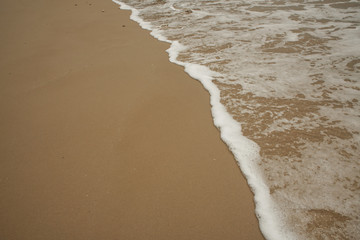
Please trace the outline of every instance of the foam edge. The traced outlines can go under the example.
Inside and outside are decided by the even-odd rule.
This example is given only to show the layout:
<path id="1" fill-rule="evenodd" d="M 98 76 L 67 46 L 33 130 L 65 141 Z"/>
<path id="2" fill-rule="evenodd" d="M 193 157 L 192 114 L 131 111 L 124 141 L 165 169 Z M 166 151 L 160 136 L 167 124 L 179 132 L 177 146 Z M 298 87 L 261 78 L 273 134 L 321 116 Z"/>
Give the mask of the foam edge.
<path id="1" fill-rule="evenodd" d="M 143 21 L 139 16 L 138 10 L 118 0 L 111 0 L 116 4 L 120 5 L 120 9 L 132 11 L 130 19 L 138 23 L 144 29 L 149 30 L 151 35 L 157 39 L 171 44 L 170 48 L 165 51 L 169 54 L 169 61 L 184 67 L 185 72 L 195 79 L 201 82 L 204 87 L 210 94 L 210 98 L 211 110 L 215 126 L 220 130 L 221 138 L 227 145 L 234 156 L 251 189 L 254 194 L 255 212 L 259 222 L 259 226 L 262 233 L 266 239 L 270 240 L 289 239 L 297 239 L 295 235 L 286 230 L 281 222 L 279 213 L 280 211 L 271 198 L 269 189 L 266 185 L 259 170 L 256 166 L 260 159 L 260 148 L 256 143 L 242 135 L 241 127 L 240 123 L 236 122 L 226 110 L 220 101 L 220 91 L 212 81 L 214 76 L 218 76 L 219 74 L 202 65 L 183 62 L 177 60 L 178 53 L 187 48 L 176 41 L 170 41 L 161 35 L 161 31 L 153 29 L 151 23 Z"/>

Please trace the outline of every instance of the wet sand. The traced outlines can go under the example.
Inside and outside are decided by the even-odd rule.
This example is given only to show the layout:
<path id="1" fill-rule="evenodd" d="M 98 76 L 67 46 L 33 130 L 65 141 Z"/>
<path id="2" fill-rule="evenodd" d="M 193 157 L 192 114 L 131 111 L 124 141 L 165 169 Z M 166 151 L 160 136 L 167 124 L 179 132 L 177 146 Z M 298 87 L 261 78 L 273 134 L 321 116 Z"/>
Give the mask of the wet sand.
<path id="1" fill-rule="evenodd" d="M 154 39 L 134 22 L 129 20 L 129 12 L 119 10 L 117 5 L 110 1 L 48 1 L 44 0 L 24 1 L 3 0 L 0 4 L 0 52 L 0 102 L 1 106 L 0 125 L 0 239 L 37 239 L 249 239 L 263 239 L 255 216 L 252 195 L 231 154 L 220 139 L 218 130 L 213 126 L 210 110 L 208 94 L 199 83 L 186 75 L 181 67 L 171 64 L 165 51 L 169 46 Z"/>

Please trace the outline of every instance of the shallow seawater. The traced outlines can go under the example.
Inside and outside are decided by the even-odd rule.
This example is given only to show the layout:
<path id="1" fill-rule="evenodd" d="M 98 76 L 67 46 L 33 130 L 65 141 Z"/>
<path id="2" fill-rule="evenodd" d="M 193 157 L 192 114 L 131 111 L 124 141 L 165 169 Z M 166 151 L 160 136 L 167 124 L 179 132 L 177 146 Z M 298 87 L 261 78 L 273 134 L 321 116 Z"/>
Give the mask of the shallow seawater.
<path id="1" fill-rule="evenodd" d="M 259 146 L 259 160 L 254 163 L 259 178 L 263 179 L 273 204 L 271 210 L 279 223 L 278 228 L 270 231 L 278 232 L 278 236 L 293 236 L 298 239 L 360 239 L 360 71 L 360 2 L 347 0 L 287 1 L 276 0 L 258 1 L 233 1 L 147 0 L 143 1 L 125 0 L 122 2 L 138 10 L 140 19 L 148 23 L 154 34 L 170 41 L 175 41 L 184 46 L 178 51 L 177 62 L 202 65 L 213 71 L 212 81 L 220 91 L 220 101 L 233 118 L 241 125 L 243 135 L 254 142 Z M 266 222 L 260 222 L 262 230 L 266 229 Z M 259 198 L 256 202 L 257 207 L 263 203 Z M 258 210 L 257 214 L 260 220 L 263 212 Z M 272 234 L 263 234 L 268 238 L 274 239 Z"/>

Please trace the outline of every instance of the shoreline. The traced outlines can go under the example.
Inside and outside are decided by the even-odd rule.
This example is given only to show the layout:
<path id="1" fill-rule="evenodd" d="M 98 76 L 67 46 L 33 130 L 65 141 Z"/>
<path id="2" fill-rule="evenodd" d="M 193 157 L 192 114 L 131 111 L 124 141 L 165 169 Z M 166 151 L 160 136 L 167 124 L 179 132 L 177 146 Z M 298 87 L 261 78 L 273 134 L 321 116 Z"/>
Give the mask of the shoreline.
<path id="1" fill-rule="evenodd" d="M 209 103 L 209 96 L 200 83 L 188 76 L 181 67 L 169 62 L 166 50 L 169 45 L 156 40 L 129 18 L 130 12 L 119 10 L 116 3 L 96 1 L 76 1 L 49 3 L 44 0 L 14 3 L 8 0 L 1 4 L 7 12 L 1 15 L 2 46 L 1 99 L 2 116 L 1 120 L 1 186 L 2 198 L 0 202 L 1 222 L 0 239 L 11 239 L 191 239 L 263 239 L 254 212 L 253 196 L 233 157 L 223 142 L 217 129 L 213 126 Z"/>

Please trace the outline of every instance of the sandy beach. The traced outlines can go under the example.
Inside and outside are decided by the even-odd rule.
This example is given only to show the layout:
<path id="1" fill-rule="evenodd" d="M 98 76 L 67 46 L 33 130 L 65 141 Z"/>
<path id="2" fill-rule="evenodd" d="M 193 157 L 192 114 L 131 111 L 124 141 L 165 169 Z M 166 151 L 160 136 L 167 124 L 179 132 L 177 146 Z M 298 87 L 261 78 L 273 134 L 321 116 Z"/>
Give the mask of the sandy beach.
<path id="1" fill-rule="evenodd" d="M 223 239 L 263 239 L 254 212 L 253 196 L 228 148 L 220 139 L 219 132 L 212 123 L 208 94 L 198 82 L 187 75 L 182 68 L 169 62 L 166 50 L 169 46 L 154 39 L 136 23 L 129 20 L 130 12 L 121 10 L 109 0 L 47 1 L 4 0 L 0 4 L 1 53 L 0 64 L 0 102 L 1 106 L 0 125 L 0 240 L 81 239 L 175 239 Z"/>

